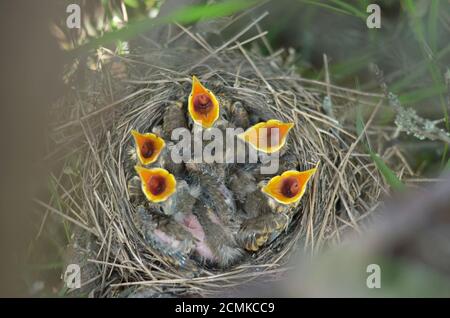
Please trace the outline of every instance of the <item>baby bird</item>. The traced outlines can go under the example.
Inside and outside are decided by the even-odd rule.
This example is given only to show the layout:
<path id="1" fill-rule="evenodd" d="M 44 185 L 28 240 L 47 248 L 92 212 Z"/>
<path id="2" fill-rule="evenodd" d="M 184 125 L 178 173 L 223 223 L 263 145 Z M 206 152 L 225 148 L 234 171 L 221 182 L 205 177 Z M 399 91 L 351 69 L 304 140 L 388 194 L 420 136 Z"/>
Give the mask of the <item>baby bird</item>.
<path id="1" fill-rule="evenodd" d="M 177 177 L 180 177 L 184 172 L 184 161 L 183 163 L 180 159 L 180 162 L 176 162 L 174 159 L 174 155 L 177 151 L 176 144 L 170 141 L 168 141 L 167 143 L 166 141 L 166 146 L 163 150 L 156 164 L 157 164 L 169 171 Z"/>
<path id="2" fill-rule="evenodd" d="M 136 131 L 131 131 L 134 138 L 134 145 L 129 144 L 128 149 L 129 160 L 126 160 L 124 165 L 126 172 L 130 172 L 134 170 L 133 167 L 137 164 L 146 167 L 162 167 L 169 171 L 176 176 L 180 177 L 184 170 L 184 163 L 173 160 L 173 155 L 177 150 L 176 146 L 172 141 L 165 142 L 162 138 L 158 137 L 162 134 L 162 130 L 161 126 L 157 126 L 152 129 L 152 133 L 141 134 Z"/>
<path id="3" fill-rule="evenodd" d="M 278 157 L 272 157 L 272 162 L 268 163 L 262 163 L 265 165 L 269 164 L 273 166 L 277 166 L 278 167 L 275 171 L 266 173 L 262 173 L 261 165 L 255 167 L 253 173 L 255 178 L 258 182 L 282 173 L 289 170 L 296 170 L 298 166 L 298 159 L 292 152 L 288 151 Z"/>
<path id="4" fill-rule="evenodd" d="M 205 260 L 209 262 L 217 265 L 223 268 L 231 265 L 243 257 L 243 251 L 237 244 L 231 231 L 225 226 L 221 222 L 217 215 L 201 201 L 199 199 L 194 206 L 194 213 L 197 217 L 204 230 L 205 236 L 205 242 L 211 253 Z"/>
<path id="5" fill-rule="evenodd" d="M 255 149 L 263 153 L 269 154 L 280 153 L 280 156 L 286 148 L 285 147 L 289 132 L 296 124 L 288 122 L 283 122 L 277 119 L 271 119 L 266 122 L 261 122 L 249 128 L 243 133 L 239 135 L 239 138 L 248 143 Z"/>
<path id="6" fill-rule="evenodd" d="M 171 136 L 174 129 L 181 128 L 187 128 L 187 123 L 185 115 L 183 108 L 183 104 L 181 101 L 171 102 L 165 108 L 163 115 L 162 134 L 161 134 L 166 141 L 172 140 Z"/>
<path id="7" fill-rule="evenodd" d="M 180 224 L 170 217 L 152 212 L 144 207 L 139 205 L 136 210 L 135 221 L 137 227 L 142 234 L 146 242 L 152 247 L 169 263 L 178 267 L 185 267 L 189 266 L 189 258 L 195 248 L 195 239 L 192 234 L 188 231 Z"/>
<path id="8" fill-rule="evenodd" d="M 267 243 L 269 243 L 279 235 L 287 226 L 289 222 L 289 210 L 288 206 L 280 204 L 262 192 L 261 188 L 264 183 L 260 183 L 257 189 L 247 195 L 243 207 L 245 214 L 246 220 L 244 220 L 237 234 L 237 240 L 246 250 L 254 252 Z"/>
<path id="9" fill-rule="evenodd" d="M 257 184 L 255 176 L 249 171 L 242 169 L 234 168 L 230 174 L 230 176 L 228 179 L 228 184 L 231 191 L 235 194 L 235 198 L 239 203 L 243 204 L 246 200 L 247 196 L 252 193 L 257 189 Z"/>
<path id="10" fill-rule="evenodd" d="M 188 111 L 190 118 L 195 124 L 200 126 L 206 129 L 212 127 L 218 118 L 220 113 L 220 109 L 219 102 L 216 97 L 214 93 L 205 87 L 201 84 L 197 77 L 193 76 L 192 81 L 192 89 L 188 99 Z"/>
<path id="11" fill-rule="evenodd" d="M 237 239 L 240 243 L 247 251 L 256 252 L 259 248 L 265 244 L 269 244 L 281 234 L 286 228 L 290 221 L 290 216 L 284 213 L 274 213 L 270 212 L 265 214 L 262 214 L 254 218 L 246 220 L 243 222 L 239 231 Z"/>
<path id="12" fill-rule="evenodd" d="M 243 222 L 238 234 L 238 240 L 248 251 L 256 251 L 264 244 L 269 243 L 279 235 L 288 225 L 291 218 L 306 190 L 307 183 L 317 170 L 317 165 L 315 168 L 304 171 L 288 170 L 279 175 L 272 178 L 267 182 L 264 181 L 259 183 L 260 189 L 256 190 L 248 196 L 244 206 L 244 210 L 250 218 Z"/>
<path id="13" fill-rule="evenodd" d="M 150 208 L 159 212 L 165 215 L 175 216 L 177 214 L 187 214 L 192 212 L 193 206 L 195 202 L 197 197 L 200 195 L 201 191 L 199 186 L 189 186 L 185 180 L 178 180 L 176 185 L 176 189 L 175 193 L 166 200 L 162 202 L 155 203 L 155 202 L 148 201 L 147 204 Z"/>
<path id="14" fill-rule="evenodd" d="M 145 195 L 143 194 L 142 189 L 141 181 L 139 177 L 137 176 L 133 176 L 128 182 L 127 186 L 129 198 L 130 198 L 130 202 L 134 203 L 135 205 L 144 204 L 146 203 Z"/>
<path id="15" fill-rule="evenodd" d="M 231 103 L 231 104 L 228 110 L 230 121 L 235 127 L 246 129 L 249 127 L 250 123 L 249 115 L 244 107 L 241 102 L 237 101 L 238 102 Z"/>
<path id="16" fill-rule="evenodd" d="M 192 184 L 201 185 L 200 195 L 198 197 L 207 207 L 215 211 L 223 224 L 232 228 L 232 229 L 236 227 L 236 207 L 233 194 L 225 185 L 222 181 L 212 174 L 198 169 L 198 168 L 203 166 L 187 164 L 185 165 L 188 172 L 187 180 Z"/>
<path id="17" fill-rule="evenodd" d="M 138 227 L 142 232 L 147 243 L 158 251 L 161 256 L 170 263 L 174 265 L 186 268 L 190 266 L 189 258 L 197 258 L 203 261 L 208 261 L 214 264 L 219 264 L 224 267 L 231 259 L 219 257 L 214 248 L 218 248 L 210 240 L 206 240 L 207 234 L 211 236 L 211 228 L 216 227 L 209 224 L 207 218 L 198 211 L 194 206 L 198 201 L 191 196 L 188 189 L 185 181 L 180 181 L 181 188 L 167 200 L 161 203 L 147 202 L 147 208 L 141 205 L 137 208 L 137 221 Z M 200 215 L 203 219 L 200 223 Z"/>
<path id="18" fill-rule="evenodd" d="M 124 164 L 124 169 L 125 173 L 132 172 L 134 171 L 134 166 L 137 164 L 145 166 L 149 166 L 154 165 L 158 160 L 166 145 L 165 141 L 161 138 L 159 134 L 151 133 L 141 133 L 136 130 L 131 130 L 131 138 L 129 143 L 126 148 L 127 157 L 125 157 Z"/>
<path id="19" fill-rule="evenodd" d="M 178 180 L 166 170 L 159 168 L 147 169 L 136 165 L 136 170 L 139 176 L 131 178 L 128 183 L 128 191 L 131 202 L 149 207 L 152 211 L 156 211 L 165 215 L 174 215 L 177 213 L 186 213 L 191 212 L 194 203 L 196 199 L 200 194 L 200 186 L 189 186 L 185 180 Z"/>

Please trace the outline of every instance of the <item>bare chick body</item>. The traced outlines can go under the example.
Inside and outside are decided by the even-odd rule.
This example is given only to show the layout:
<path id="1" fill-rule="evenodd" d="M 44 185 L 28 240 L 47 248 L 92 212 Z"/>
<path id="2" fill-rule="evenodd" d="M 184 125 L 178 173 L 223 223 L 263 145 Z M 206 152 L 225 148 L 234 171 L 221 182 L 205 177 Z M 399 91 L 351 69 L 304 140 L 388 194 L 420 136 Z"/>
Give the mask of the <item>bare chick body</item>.
<path id="1" fill-rule="evenodd" d="M 187 231 L 184 227 L 169 216 L 159 214 L 151 211 L 142 206 L 138 206 L 136 213 L 135 223 L 143 235 L 146 242 L 151 246 L 168 262 L 173 265 L 180 267 L 184 267 L 188 262 L 188 260 L 195 248 L 195 239 L 193 235 Z"/>
<path id="2" fill-rule="evenodd" d="M 205 242 L 212 252 L 212 257 L 207 260 L 222 267 L 227 267 L 233 264 L 243 256 L 243 250 L 238 245 L 234 237 L 229 228 L 223 225 L 215 213 L 202 202 L 199 199 L 194 206 L 194 213 L 197 217 L 205 232 Z"/>

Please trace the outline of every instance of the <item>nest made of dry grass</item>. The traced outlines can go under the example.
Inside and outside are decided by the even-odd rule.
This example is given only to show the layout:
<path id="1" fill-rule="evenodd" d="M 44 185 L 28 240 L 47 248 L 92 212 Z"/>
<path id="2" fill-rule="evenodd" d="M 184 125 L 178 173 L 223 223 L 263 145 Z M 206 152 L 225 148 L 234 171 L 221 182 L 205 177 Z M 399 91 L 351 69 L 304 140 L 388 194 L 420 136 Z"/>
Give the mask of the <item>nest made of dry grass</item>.
<path id="1" fill-rule="evenodd" d="M 81 247 L 84 258 L 76 258 L 90 266 L 91 275 L 83 286 L 94 296 L 126 296 L 140 290 L 152 291 L 147 295 L 211 295 L 225 287 L 236 286 L 261 275 L 282 273 L 292 252 L 299 249 L 313 253 L 326 245 L 338 243 L 346 230 L 364 231 L 362 221 L 374 210 L 385 189 L 383 181 L 372 161 L 358 145 L 359 139 L 352 130 L 345 129 L 344 120 L 339 121 L 324 112 L 324 97 L 332 98 L 335 117 L 345 113 L 344 109 L 355 101 L 372 105 L 383 96 L 344 89 L 320 82 L 303 79 L 295 72 L 281 65 L 281 60 L 276 54 L 266 57 L 248 52 L 236 40 L 216 49 L 202 50 L 195 48 L 174 48 L 132 53 L 119 57 L 104 51 L 109 58 L 102 68 L 90 75 L 86 91 L 77 91 L 77 98 L 70 108 L 64 100 L 65 114 L 60 112 L 63 124 L 57 126 L 55 136 L 64 142 L 61 148 L 78 141 L 63 158 L 68 163 L 75 154 L 79 159 L 78 182 L 61 197 L 71 208 L 66 212 L 53 210 L 75 223 L 81 230 L 74 239 L 77 247 Z M 319 172 L 313 179 L 288 229 L 271 244 L 242 263 L 225 270 L 199 269 L 199 274 L 194 277 L 182 269 L 171 266 L 143 241 L 132 220 L 133 207 L 129 199 L 125 163 L 128 158 L 127 149 L 131 140 L 130 130 L 150 131 L 153 126 L 161 122 L 162 111 L 167 102 L 189 96 L 192 74 L 197 75 L 207 87 L 212 87 L 236 101 L 241 101 L 248 110 L 267 113 L 276 118 L 296 124 L 290 134 L 290 141 L 302 169 L 310 168 L 320 161 Z"/>

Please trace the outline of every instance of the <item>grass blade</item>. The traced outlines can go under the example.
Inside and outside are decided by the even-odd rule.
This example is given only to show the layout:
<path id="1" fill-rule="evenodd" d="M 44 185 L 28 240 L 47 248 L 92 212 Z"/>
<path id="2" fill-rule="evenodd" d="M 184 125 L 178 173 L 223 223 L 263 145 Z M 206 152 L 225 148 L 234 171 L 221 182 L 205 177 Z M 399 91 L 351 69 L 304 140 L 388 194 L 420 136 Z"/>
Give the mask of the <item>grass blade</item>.
<path id="1" fill-rule="evenodd" d="M 329 0 L 333 3 L 342 9 L 348 12 L 353 15 L 358 17 L 364 20 L 366 20 L 366 14 L 350 4 L 340 0 Z"/>
<path id="2" fill-rule="evenodd" d="M 376 165 L 378 169 L 385 179 L 388 184 L 394 189 L 399 191 L 403 191 L 405 188 L 405 186 L 397 176 L 385 163 L 382 159 L 382 158 L 372 151 L 369 152 L 369 153 L 372 159 Z"/>
<path id="3" fill-rule="evenodd" d="M 319 1 L 309 0 L 298 0 L 303 3 L 308 4 L 327 9 L 336 13 L 339 13 L 347 15 L 352 16 L 353 14 L 347 11 L 333 6 Z"/>
<path id="4" fill-rule="evenodd" d="M 366 149 L 377 168 L 380 172 L 386 181 L 394 190 L 401 191 L 405 189 L 405 185 L 402 182 L 397 176 L 386 164 L 381 157 L 372 150 L 368 142 L 367 138 L 362 138 L 362 143 Z M 364 128 L 365 126 L 361 110 L 361 108 L 358 108 L 356 119 L 356 129 L 358 136 L 364 133 Z"/>
<path id="5" fill-rule="evenodd" d="M 431 2 L 429 15 L 428 18 L 428 30 L 430 46 L 433 51 L 436 51 L 437 47 L 438 25 L 439 18 L 440 2 L 439 0 L 432 0 Z"/>

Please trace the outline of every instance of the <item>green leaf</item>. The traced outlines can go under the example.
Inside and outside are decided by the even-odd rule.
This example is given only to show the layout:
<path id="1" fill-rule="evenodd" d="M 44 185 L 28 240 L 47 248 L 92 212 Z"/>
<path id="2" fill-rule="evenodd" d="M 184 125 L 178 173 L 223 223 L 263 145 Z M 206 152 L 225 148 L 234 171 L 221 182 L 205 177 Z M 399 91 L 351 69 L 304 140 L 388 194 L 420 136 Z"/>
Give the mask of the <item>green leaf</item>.
<path id="1" fill-rule="evenodd" d="M 383 176 L 388 184 L 394 189 L 401 191 L 405 189 L 405 186 L 397 176 L 385 163 L 382 158 L 370 149 L 370 145 L 364 136 L 361 141 L 367 151 L 374 162 L 377 168 Z M 365 125 L 360 106 L 357 111 L 356 120 L 356 131 L 359 137 L 364 133 L 364 129 Z"/>
<path id="2" fill-rule="evenodd" d="M 212 5 L 190 6 L 184 8 L 171 14 L 163 19 L 164 23 L 176 22 L 181 23 L 190 23 L 195 22 L 201 20 L 209 20 L 221 17 L 230 15 L 250 7 L 256 4 L 259 0 L 244 1 L 234 0 L 223 2 Z"/>
<path id="3" fill-rule="evenodd" d="M 132 8 L 138 8 L 139 6 L 139 1 L 137 0 L 124 0 L 125 5 Z"/>
<path id="4" fill-rule="evenodd" d="M 385 163 L 382 159 L 382 158 L 372 151 L 369 152 L 369 153 L 372 159 L 376 165 L 378 169 L 385 179 L 386 181 L 393 189 L 401 191 L 405 189 L 405 186 L 397 176 Z"/>
<path id="5" fill-rule="evenodd" d="M 332 0 L 330 1 L 336 5 L 334 6 L 321 1 L 315 0 L 299 0 L 300 2 L 324 8 L 334 12 L 357 17 L 365 20 L 367 16 L 356 8 L 342 1 L 338 0 Z"/>
<path id="6" fill-rule="evenodd" d="M 360 137 L 364 132 L 364 120 L 362 114 L 361 107 L 358 107 L 357 111 L 356 112 L 356 132 Z M 365 146 L 366 150 L 366 151 L 370 151 L 369 146 L 365 137 L 364 136 L 361 140 L 362 144 Z"/>
<path id="7" fill-rule="evenodd" d="M 328 9 L 335 12 L 347 15 L 351 15 L 350 13 L 346 11 L 332 6 L 321 2 L 309 0 L 298 0 L 303 3 L 313 5 L 327 9 Z"/>

